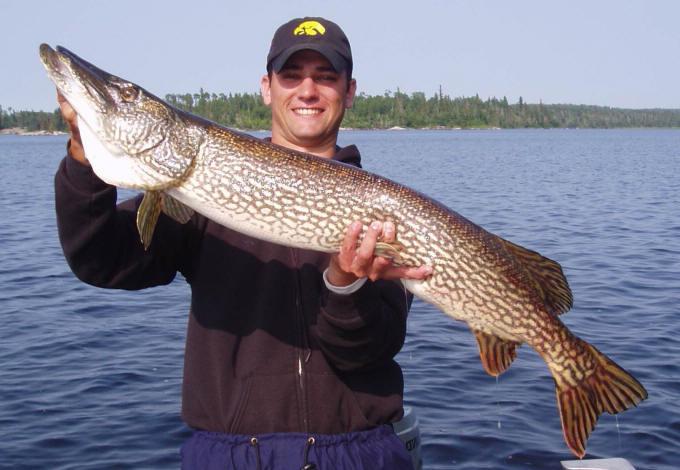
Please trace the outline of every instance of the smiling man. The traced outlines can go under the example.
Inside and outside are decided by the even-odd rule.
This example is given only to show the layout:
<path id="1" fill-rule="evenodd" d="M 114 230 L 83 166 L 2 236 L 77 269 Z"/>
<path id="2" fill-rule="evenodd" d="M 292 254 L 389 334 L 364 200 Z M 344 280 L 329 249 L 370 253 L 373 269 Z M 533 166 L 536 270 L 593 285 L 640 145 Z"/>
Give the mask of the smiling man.
<path id="1" fill-rule="evenodd" d="M 116 204 L 116 189 L 100 180 L 93 172 L 84 153 L 73 108 L 60 96 L 60 108 L 71 130 L 67 156 L 62 162 L 55 178 L 57 219 L 61 244 L 70 266 L 81 280 L 105 288 L 139 289 L 170 283 L 179 271 L 192 289 L 187 333 L 182 394 L 182 419 L 195 431 L 182 447 L 182 468 L 295 469 L 412 469 L 409 455 L 390 425 L 403 416 L 403 382 L 401 370 L 394 358 L 403 345 L 410 299 L 396 278 L 423 279 L 431 273 L 430 268 L 394 266 L 388 259 L 374 255 L 377 241 L 393 241 L 398 227 L 383 221 L 357 221 L 348 228 L 340 253 L 333 255 L 279 246 L 235 232 L 197 214 L 184 225 L 161 214 L 149 251 L 141 245 L 134 221 L 141 197 Z M 352 78 L 352 57 L 349 42 L 339 26 L 322 18 L 300 18 L 287 23 L 276 31 L 267 60 L 267 73 L 261 80 L 262 97 L 272 112 L 272 143 L 358 166 L 361 158 L 356 146 L 337 147 L 338 132 L 345 110 L 352 105 L 357 82 Z"/>
<path id="2" fill-rule="evenodd" d="M 302 21 L 305 27 L 300 27 L 300 20 L 294 20 L 279 28 L 274 37 L 267 63 L 267 74 L 261 79 L 261 89 L 264 103 L 272 108 L 272 142 L 292 148 L 330 158 L 335 155 L 338 133 L 345 109 L 352 107 L 357 82 L 352 78 L 352 59 L 350 45 L 342 30 L 335 24 L 319 18 Z"/>
<path id="3" fill-rule="evenodd" d="M 262 78 L 261 89 L 264 101 L 272 110 L 272 141 L 278 144 L 326 157 L 332 157 L 335 153 L 335 148 L 339 127 L 344 115 L 344 110 L 352 105 L 357 82 L 343 72 L 337 72 L 323 55 L 313 50 L 303 50 L 294 53 L 276 72 L 266 75 Z"/>

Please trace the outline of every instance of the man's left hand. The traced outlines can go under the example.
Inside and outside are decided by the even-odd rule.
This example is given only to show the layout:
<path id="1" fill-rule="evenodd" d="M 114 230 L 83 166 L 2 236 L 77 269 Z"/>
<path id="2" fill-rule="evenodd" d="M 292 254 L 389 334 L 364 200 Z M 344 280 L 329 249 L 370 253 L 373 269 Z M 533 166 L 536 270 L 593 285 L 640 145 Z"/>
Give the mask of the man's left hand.
<path id="1" fill-rule="evenodd" d="M 362 223 L 357 221 L 349 225 L 339 253 L 332 256 L 327 274 L 328 282 L 339 287 L 348 285 L 360 278 L 366 277 L 374 281 L 378 279 L 409 279 L 422 280 L 432 274 L 432 268 L 428 266 L 413 267 L 395 266 L 389 258 L 375 255 L 376 245 L 378 241 L 389 244 L 395 240 L 396 232 L 394 223 L 375 221 L 370 224 L 363 239 L 359 242 L 363 228 Z"/>

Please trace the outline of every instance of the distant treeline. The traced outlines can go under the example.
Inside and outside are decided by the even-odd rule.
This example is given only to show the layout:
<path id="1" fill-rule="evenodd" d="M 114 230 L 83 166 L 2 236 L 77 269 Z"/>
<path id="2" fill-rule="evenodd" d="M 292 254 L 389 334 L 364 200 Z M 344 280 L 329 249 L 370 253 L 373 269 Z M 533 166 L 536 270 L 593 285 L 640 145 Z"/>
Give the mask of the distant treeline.
<path id="1" fill-rule="evenodd" d="M 440 92 L 428 98 L 425 93 L 416 92 L 409 95 L 398 90 L 380 95 L 369 95 L 362 93 L 356 96 L 353 108 L 346 113 L 342 126 L 353 128 L 375 128 L 382 129 L 394 127 L 421 128 L 613 128 L 640 127 L 680 127 L 680 109 L 654 109 L 640 110 L 581 105 L 545 104 L 528 104 L 520 97 L 517 103 L 510 104 L 506 98 L 481 100 L 478 96 L 453 98 Z M 218 94 L 205 92 L 202 88 L 198 94 L 167 94 L 165 100 L 177 107 L 227 126 L 243 129 L 268 129 L 271 124 L 270 110 L 263 104 L 259 93 Z M 0 128 L 21 127 L 31 130 L 65 130 L 65 125 L 58 112 L 42 112 L 5 110 L 0 106 Z"/>
<path id="2" fill-rule="evenodd" d="M 30 131 L 66 131 L 67 127 L 61 116 L 60 112 L 56 108 L 54 112 L 34 111 L 16 111 L 11 108 L 5 109 L 0 105 L 0 129 L 15 128 L 21 128 Z"/>
<path id="3" fill-rule="evenodd" d="M 346 113 L 342 126 L 353 128 L 389 128 L 397 126 L 411 128 L 437 127 L 450 128 L 607 128 L 630 127 L 680 127 L 680 110 L 666 110 L 662 109 L 636 110 L 582 105 L 526 104 L 520 96 L 518 103 L 510 104 L 506 98 L 481 100 L 478 96 L 454 98 L 440 93 L 428 98 L 421 91 L 409 94 L 398 91 L 377 95 L 358 94 L 355 99 L 353 108 Z M 165 97 L 167 101 L 180 108 L 226 125 L 246 129 L 265 129 L 270 127 L 270 112 L 263 104 L 259 94 L 213 94 L 202 91 L 196 94 L 172 94 Z"/>

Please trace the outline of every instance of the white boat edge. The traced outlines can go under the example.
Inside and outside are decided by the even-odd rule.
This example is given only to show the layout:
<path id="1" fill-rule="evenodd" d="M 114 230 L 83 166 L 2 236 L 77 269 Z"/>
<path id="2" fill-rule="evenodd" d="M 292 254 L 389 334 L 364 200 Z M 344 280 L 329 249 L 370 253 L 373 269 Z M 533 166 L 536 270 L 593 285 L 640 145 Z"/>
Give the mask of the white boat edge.
<path id="1" fill-rule="evenodd" d="M 623 458 L 607 458 L 605 459 L 593 459 L 579 460 L 563 461 L 561 462 L 563 470 L 636 470 L 629 461 Z"/>

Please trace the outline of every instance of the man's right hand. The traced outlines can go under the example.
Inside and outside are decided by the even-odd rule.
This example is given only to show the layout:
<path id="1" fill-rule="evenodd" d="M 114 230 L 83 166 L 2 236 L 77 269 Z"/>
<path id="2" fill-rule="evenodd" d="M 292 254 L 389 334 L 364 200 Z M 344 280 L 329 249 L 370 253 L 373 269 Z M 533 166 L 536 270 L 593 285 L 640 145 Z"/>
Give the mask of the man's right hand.
<path id="1" fill-rule="evenodd" d="M 88 161 L 85 154 L 78 126 L 77 114 L 73 108 L 63 95 L 57 89 L 57 100 L 59 104 L 61 113 L 70 130 L 70 141 L 68 147 L 68 152 L 70 156 L 82 164 L 89 165 Z"/>

